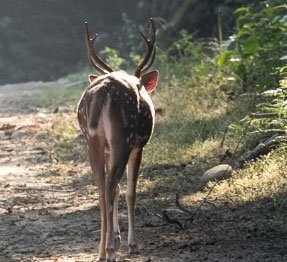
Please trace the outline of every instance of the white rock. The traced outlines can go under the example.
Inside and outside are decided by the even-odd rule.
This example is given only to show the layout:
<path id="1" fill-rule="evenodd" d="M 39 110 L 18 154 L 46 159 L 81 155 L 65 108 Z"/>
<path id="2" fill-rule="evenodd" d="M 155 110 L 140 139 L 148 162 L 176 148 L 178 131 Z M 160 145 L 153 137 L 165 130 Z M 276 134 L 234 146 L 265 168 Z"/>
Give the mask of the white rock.
<path id="1" fill-rule="evenodd" d="M 227 178 L 231 177 L 233 169 L 230 165 L 226 164 L 221 164 L 205 171 L 200 180 L 199 187 L 200 190 L 204 188 L 207 184 L 210 181 L 227 179 Z"/>

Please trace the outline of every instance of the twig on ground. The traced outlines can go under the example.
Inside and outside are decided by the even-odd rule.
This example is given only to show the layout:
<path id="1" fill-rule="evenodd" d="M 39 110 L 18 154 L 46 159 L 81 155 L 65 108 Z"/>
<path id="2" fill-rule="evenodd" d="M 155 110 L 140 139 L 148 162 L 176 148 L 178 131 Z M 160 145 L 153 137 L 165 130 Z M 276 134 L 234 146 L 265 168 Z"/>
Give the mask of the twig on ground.
<path id="1" fill-rule="evenodd" d="M 262 113 L 258 112 L 259 113 L 251 113 L 250 116 L 251 118 L 256 119 L 267 118 L 278 117 L 278 114 L 277 113 L 269 112 Z"/>
<path id="2" fill-rule="evenodd" d="M 162 219 L 164 217 L 159 214 L 155 213 L 154 213 L 145 208 L 145 211 L 150 214 L 150 215 L 155 216 Z"/>
<path id="3" fill-rule="evenodd" d="M 166 210 L 164 210 L 163 213 L 163 219 L 167 222 L 171 224 L 175 224 L 175 225 L 179 226 L 179 228 L 183 230 L 184 229 L 184 225 L 177 219 L 173 219 L 169 217 Z"/>

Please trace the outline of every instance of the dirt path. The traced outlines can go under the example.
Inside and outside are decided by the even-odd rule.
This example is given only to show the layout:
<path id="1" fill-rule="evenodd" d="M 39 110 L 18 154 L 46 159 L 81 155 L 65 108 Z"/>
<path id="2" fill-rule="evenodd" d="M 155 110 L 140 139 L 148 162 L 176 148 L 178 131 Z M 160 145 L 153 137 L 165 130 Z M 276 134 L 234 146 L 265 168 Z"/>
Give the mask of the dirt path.
<path id="1" fill-rule="evenodd" d="M 99 218 L 97 190 L 93 184 L 88 163 L 79 157 L 79 152 L 85 150 L 81 137 L 76 136 L 72 142 L 74 146 L 72 148 L 50 130 L 65 122 L 76 124 L 74 112 L 54 114 L 37 108 L 31 95 L 49 87 L 50 83 L 27 83 L 27 84 L 0 86 L 0 250 L 0 262 L 52 261 L 50 262 L 77 261 L 81 262 L 96 261 L 97 257 L 96 253 L 99 241 Z M 119 261 L 147 262 L 151 261 L 155 262 L 220 261 L 287 261 L 286 228 L 283 221 L 278 221 L 272 226 L 269 219 L 262 214 L 254 215 L 251 211 L 258 211 L 256 206 L 245 206 L 235 209 L 220 204 L 202 214 L 188 227 L 181 231 L 176 225 L 166 223 L 159 217 L 166 208 L 175 206 L 170 198 L 155 197 L 165 194 L 173 195 L 172 189 L 167 185 L 146 190 L 142 184 L 153 176 L 147 176 L 148 170 L 142 170 L 137 211 L 137 230 L 141 250 L 140 255 L 128 256 L 127 251 L 127 221 L 123 194 L 120 203 L 120 211 L 122 238 L 122 246 L 118 255 Z M 169 175 L 174 176 L 190 172 L 187 166 L 178 165 L 169 169 Z M 160 176 L 166 172 L 166 167 L 153 167 L 154 176 Z"/>
<path id="2" fill-rule="evenodd" d="M 97 207 L 97 192 L 89 173 L 89 167 L 86 161 L 78 163 L 72 160 L 60 162 L 53 155 L 53 150 L 59 142 L 56 137 L 51 136 L 50 130 L 61 121 L 68 121 L 75 124 L 75 113 L 56 114 L 38 109 L 32 95 L 50 86 L 51 83 L 36 82 L 23 84 L 0 86 L 0 93 L 0 165 L 0 219 L 1 223 L 0 232 L 0 261 L 79 261 L 93 261 L 97 259 L 96 252 L 99 239 L 99 219 Z M 127 257 L 128 246 L 123 244 L 118 256 L 123 261 L 148 261 L 145 255 L 131 258 Z M 127 229 L 123 224 L 123 239 L 126 239 Z M 139 231 L 146 231 L 139 227 Z"/>

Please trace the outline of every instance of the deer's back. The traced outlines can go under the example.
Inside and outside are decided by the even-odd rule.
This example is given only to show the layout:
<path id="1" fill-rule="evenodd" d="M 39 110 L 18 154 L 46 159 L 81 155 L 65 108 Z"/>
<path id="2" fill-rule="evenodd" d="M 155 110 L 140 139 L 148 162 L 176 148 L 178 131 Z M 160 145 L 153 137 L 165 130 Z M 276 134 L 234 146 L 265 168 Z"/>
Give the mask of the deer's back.
<path id="1" fill-rule="evenodd" d="M 140 83 L 138 79 L 124 72 L 121 71 L 108 74 L 98 78 L 86 89 L 81 98 L 78 105 L 78 119 L 82 132 L 86 138 L 98 135 L 107 138 L 107 141 L 116 140 L 123 137 L 130 147 L 136 146 L 143 147 L 146 143 L 151 135 L 154 123 L 154 109 L 149 97 L 144 88 L 140 86 Z"/>

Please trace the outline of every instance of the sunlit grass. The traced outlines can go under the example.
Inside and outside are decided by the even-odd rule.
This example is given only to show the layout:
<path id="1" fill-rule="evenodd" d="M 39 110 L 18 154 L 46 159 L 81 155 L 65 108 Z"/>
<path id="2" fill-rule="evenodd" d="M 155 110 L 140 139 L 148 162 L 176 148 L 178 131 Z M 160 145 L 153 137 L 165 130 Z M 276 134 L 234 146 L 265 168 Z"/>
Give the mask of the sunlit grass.
<path id="1" fill-rule="evenodd" d="M 206 203 L 213 203 L 214 207 L 223 204 L 235 207 L 245 206 L 251 204 L 262 211 L 262 214 L 269 213 L 278 216 L 278 219 L 287 212 L 287 198 L 286 194 L 287 186 L 287 175 L 286 168 L 287 166 L 284 155 L 281 149 L 278 149 L 258 161 L 249 163 L 244 169 L 234 170 L 232 178 L 218 182 L 209 182 L 205 190 L 195 192 L 192 190 L 187 194 L 182 197 L 182 203 L 187 206 L 196 208 L 206 201 Z M 199 177 L 194 181 L 198 182 Z"/>
<path id="2" fill-rule="evenodd" d="M 76 124 L 75 121 L 71 121 L 70 119 L 64 119 L 60 117 L 57 120 L 56 118 L 50 129 L 51 136 L 52 135 L 58 137 L 58 138 L 63 140 L 72 139 L 76 138 L 78 135 L 77 127 L 74 125 Z"/>
<path id="3" fill-rule="evenodd" d="M 38 107 L 49 108 L 53 109 L 57 107 L 70 106 L 75 110 L 76 103 L 80 97 L 84 89 L 88 84 L 87 77 L 88 73 L 86 70 L 79 73 L 69 75 L 65 78 L 60 79 L 52 84 L 49 88 L 47 88 L 40 93 L 34 95 L 33 99 L 35 103 L 36 103 Z"/>
<path id="4" fill-rule="evenodd" d="M 287 181 L 286 162 L 280 149 L 269 154 L 261 160 L 248 164 L 246 168 L 240 170 L 236 170 L 232 178 L 226 181 L 223 181 L 217 184 L 214 189 L 211 198 L 216 199 L 224 199 L 227 201 L 231 201 L 237 204 L 242 205 L 249 202 L 257 202 L 264 201 L 269 204 L 265 208 L 271 208 L 279 212 L 283 210 L 287 211 L 287 198 L 286 194 L 287 186 Z"/>
<path id="5" fill-rule="evenodd" d="M 152 97 L 156 108 L 163 108 L 163 115 L 156 115 L 156 121 L 155 128 L 152 139 L 145 149 L 144 160 L 144 164 L 189 162 L 191 158 L 197 155 L 201 156 L 206 155 L 206 152 L 212 152 L 218 148 L 224 132 L 230 121 L 229 117 L 227 113 L 233 105 L 227 102 L 226 96 L 215 83 L 211 82 L 203 86 L 184 87 L 162 88 Z"/>
<path id="6" fill-rule="evenodd" d="M 152 205 L 154 201 L 158 203 L 174 205 L 174 197 L 176 192 L 180 192 L 182 196 L 182 202 L 188 206 L 198 206 L 213 185 L 212 183 L 203 191 L 198 191 L 200 177 L 205 170 L 219 164 L 220 156 L 228 149 L 235 151 L 245 132 L 238 130 L 236 134 L 231 130 L 226 132 L 228 126 L 237 122 L 250 112 L 254 101 L 240 98 L 230 101 L 227 95 L 220 87 L 225 84 L 223 78 L 219 77 L 209 81 L 204 81 L 197 85 L 193 83 L 188 86 L 167 86 L 161 85 L 152 97 L 156 108 L 160 108 L 162 113 L 156 115 L 156 123 L 152 138 L 145 147 L 138 187 L 138 191 L 143 194 L 149 194 L 152 198 L 143 198 L 141 205 Z M 262 160 L 251 163 L 243 169 L 234 171 L 232 178 L 221 182 L 216 185 L 208 198 L 212 201 L 221 203 L 226 202 L 239 205 L 249 202 L 260 201 L 266 199 L 272 199 L 273 207 L 279 211 L 287 207 L 287 201 L 284 192 L 286 192 L 286 164 L 284 158 L 286 154 L 278 151 L 270 154 Z M 65 120 L 65 116 L 61 116 L 51 127 L 50 132 L 52 136 L 56 137 L 59 141 L 50 156 L 57 161 L 87 161 L 87 151 L 84 139 L 80 138 L 75 115 L 73 112 L 73 122 L 70 117 Z M 76 88 L 64 87 L 65 91 L 55 88 L 53 96 L 57 97 L 57 101 L 65 101 L 67 106 L 75 106 L 84 88 L 79 86 Z M 68 87 L 70 82 L 75 83 L 75 75 L 63 81 Z M 65 97 L 68 89 L 69 98 Z M 239 145 L 244 147 L 244 142 Z"/>

